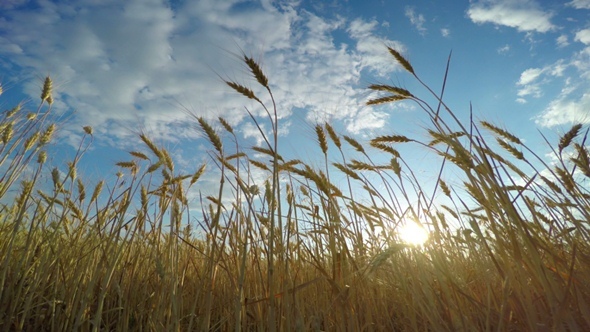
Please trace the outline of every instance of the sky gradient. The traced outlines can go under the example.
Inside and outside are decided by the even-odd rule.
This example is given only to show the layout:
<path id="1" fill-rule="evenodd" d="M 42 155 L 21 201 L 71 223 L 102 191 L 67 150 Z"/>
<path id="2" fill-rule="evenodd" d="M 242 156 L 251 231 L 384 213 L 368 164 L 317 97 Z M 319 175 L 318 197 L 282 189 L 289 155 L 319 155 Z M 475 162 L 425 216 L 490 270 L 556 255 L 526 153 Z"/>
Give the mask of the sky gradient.
<path id="1" fill-rule="evenodd" d="M 402 86 L 417 95 L 426 93 L 391 57 L 385 46 L 399 50 L 412 64 L 419 76 L 436 91 L 440 91 L 449 52 L 452 56 L 444 99 L 462 120 L 469 121 L 471 102 L 474 118 L 490 121 L 511 131 L 544 156 L 550 151 L 538 132 L 546 133 L 554 141 L 575 122 L 590 123 L 590 0 L 556 1 L 513 0 L 449 1 L 318 1 L 104 0 L 47 1 L 7 0 L 0 1 L 0 79 L 4 92 L 0 99 L 2 111 L 28 98 L 28 108 L 35 109 L 44 77 L 50 75 L 55 83 L 54 108 L 60 122 L 58 141 L 54 144 L 54 163 L 58 164 L 74 154 L 84 132 L 82 126 L 94 127 L 94 142 L 86 157 L 87 173 L 95 177 L 115 174 L 115 163 L 127 158 L 123 152 L 139 148 L 138 132 L 143 132 L 170 150 L 179 166 L 194 171 L 207 156 L 210 147 L 197 129 L 194 115 L 213 120 L 221 115 L 235 127 L 243 146 L 261 145 L 261 140 L 244 107 L 259 115 L 265 114 L 255 104 L 230 89 L 223 80 L 235 81 L 252 88 L 265 102 L 269 101 L 240 60 L 242 52 L 258 61 L 270 81 L 281 121 L 280 131 L 283 148 L 307 162 L 320 152 L 314 141 L 313 125 L 328 121 L 341 133 L 362 139 L 389 134 L 419 135 L 426 123 L 420 110 L 411 101 L 373 108 L 363 104 L 375 95 L 366 90 L 369 84 L 382 83 Z M 428 159 L 426 151 L 415 151 L 415 157 L 422 162 Z"/>

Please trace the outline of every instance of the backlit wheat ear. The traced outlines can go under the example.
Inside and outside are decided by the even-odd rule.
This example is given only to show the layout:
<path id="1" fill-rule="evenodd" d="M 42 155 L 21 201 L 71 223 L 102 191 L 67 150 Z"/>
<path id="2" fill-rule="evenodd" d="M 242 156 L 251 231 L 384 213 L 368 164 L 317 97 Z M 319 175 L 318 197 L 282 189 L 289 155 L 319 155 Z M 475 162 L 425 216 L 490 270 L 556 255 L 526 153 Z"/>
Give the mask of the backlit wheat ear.
<path id="1" fill-rule="evenodd" d="M 328 147 L 326 137 L 322 127 L 323 126 L 317 125 L 316 124 L 315 128 L 319 143 L 323 153 L 326 154 L 328 149 Z"/>
<path id="2" fill-rule="evenodd" d="M 163 155 L 159 148 L 144 134 L 140 134 L 139 136 L 140 138 L 148 147 L 159 159 L 163 159 Z"/>
<path id="3" fill-rule="evenodd" d="M 272 150 L 260 147 L 254 146 L 253 145 L 252 150 L 253 150 L 260 153 L 268 155 L 273 158 L 274 158 L 275 154 Z M 279 160 L 284 162 L 284 160 L 282 156 L 277 154 L 278 161 Z"/>
<path id="4" fill-rule="evenodd" d="M 81 202 L 86 198 L 86 194 L 85 187 L 81 179 L 79 177 L 77 180 L 77 188 L 79 196 L 78 200 Z"/>
<path id="5" fill-rule="evenodd" d="M 250 159 L 249 162 L 256 167 L 260 168 L 261 169 L 266 171 L 270 171 L 270 170 L 264 163 L 254 160 Z"/>
<path id="6" fill-rule="evenodd" d="M 341 143 L 340 139 L 336 133 L 333 128 L 329 123 L 325 123 L 325 128 L 334 144 L 340 149 L 341 147 Z"/>
<path id="7" fill-rule="evenodd" d="M 379 136 L 371 140 L 371 142 L 378 143 L 400 143 L 411 142 L 412 140 L 402 135 L 385 135 L 383 136 Z"/>
<path id="8" fill-rule="evenodd" d="M 52 125 L 49 125 L 45 131 L 44 131 L 39 140 L 40 145 L 44 145 L 50 142 L 53 136 L 54 131 L 55 133 L 56 125 L 54 124 L 50 124 Z"/>
<path id="9" fill-rule="evenodd" d="M 190 185 L 192 185 L 198 181 L 198 180 L 204 173 L 206 169 L 206 164 L 203 164 L 194 174 L 191 178 Z"/>
<path id="10" fill-rule="evenodd" d="M 251 58 L 244 55 L 244 60 L 247 65 L 256 79 L 259 83 L 260 84 L 266 88 L 269 88 L 268 83 L 268 79 L 264 74 L 259 65 Z"/>
<path id="11" fill-rule="evenodd" d="M 199 117 L 198 120 L 200 126 L 207 136 L 209 140 L 213 145 L 216 150 L 221 154 L 223 149 L 222 142 L 220 138 L 214 130 L 206 121 L 203 117 Z"/>
<path id="12" fill-rule="evenodd" d="M 144 160 L 149 160 L 149 158 L 143 153 L 135 151 L 131 151 L 128 153 L 135 157 Z"/>
<path id="13" fill-rule="evenodd" d="M 20 111 L 22 107 L 21 104 L 19 104 L 7 112 L 6 113 L 6 118 L 10 118 Z"/>
<path id="14" fill-rule="evenodd" d="M 451 192 L 446 182 L 441 179 L 439 181 L 441 189 L 443 192 L 447 197 L 451 197 Z"/>
<path id="15" fill-rule="evenodd" d="M 13 135 L 13 123 L 9 123 L 3 130 L 2 133 L 1 140 L 3 144 L 6 144 L 12 139 Z"/>
<path id="16" fill-rule="evenodd" d="M 400 156 L 399 152 L 390 146 L 379 142 L 371 141 L 370 144 L 373 147 L 391 154 L 396 157 L 399 158 Z"/>
<path id="17" fill-rule="evenodd" d="M 577 136 L 579 132 L 582 127 L 582 124 L 575 124 L 567 133 L 562 136 L 559 142 L 558 147 L 560 153 L 568 146 L 570 145 L 573 139 Z"/>
<path id="18" fill-rule="evenodd" d="M 398 176 L 400 176 L 401 172 L 401 166 L 397 159 L 395 157 L 391 159 L 390 164 L 391 167 L 394 173 Z"/>
<path id="19" fill-rule="evenodd" d="M 25 141 L 24 146 L 25 151 L 27 151 L 32 148 L 35 143 L 37 143 L 38 140 L 40 136 L 40 132 L 37 131 Z"/>
<path id="20" fill-rule="evenodd" d="M 503 129 L 493 125 L 490 123 L 485 121 L 481 121 L 482 126 L 487 129 L 508 140 L 516 144 L 517 144 L 521 145 L 522 143 L 519 138 L 513 135 L 507 131 Z"/>
<path id="21" fill-rule="evenodd" d="M 163 149 L 161 149 L 162 154 L 164 163 L 169 170 L 173 171 L 174 169 L 174 165 L 172 159 L 167 150 Z"/>
<path id="22" fill-rule="evenodd" d="M 45 150 L 44 150 L 40 152 L 37 159 L 37 163 L 42 164 L 44 164 L 46 162 L 47 158 L 47 154 Z"/>
<path id="23" fill-rule="evenodd" d="M 45 79 L 41 95 L 41 101 L 48 101 L 48 97 L 49 99 L 51 97 L 52 89 L 52 81 L 50 77 L 48 75 Z"/>
<path id="24" fill-rule="evenodd" d="M 586 149 L 581 145 L 576 143 L 574 146 L 578 154 L 577 158 L 571 158 L 571 159 L 574 163 L 582 172 L 585 176 L 590 177 L 590 158 Z"/>
<path id="25" fill-rule="evenodd" d="M 225 83 L 239 93 L 245 96 L 250 99 L 253 99 L 261 103 L 261 102 L 251 89 L 245 87 L 236 83 L 228 81 L 225 81 Z"/>
<path id="26" fill-rule="evenodd" d="M 393 94 L 394 95 L 398 95 L 406 97 L 415 97 L 407 90 L 402 88 L 386 85 L 371 84 L 368 88 L 375 91 L 380 91 L 389 92 Z"/>
<path id="27" fill-rule="evenodd" d="M 390 47 L 388 47 L 389 52 L 393 55 L 396 60 L 401 64 L 403 68 L 407 70 L 409 72 L 415 75 L 415 73 L 410 63 L 397 51 Z"/>
<path id="28" fill-rule="evenodd" d="M 355 170 L 363 170 L 372 171 L 376 169 L 375 167 L 369 164 L 353 159 L 352 159 L 350 163 L 347 165 L 350 169 Z"/>
<path id="29" fill-rule="evenodd" d="M 520 160 L 524 160 L 524 156 L 522 152 L 519 151 L 511 145 L 507 143 L 503 140 L 499 138 L 497 138 L 497 141 L 500 146 L 506 150 L 516 158 Z"/>
<path id="30" fill-rule="evenodd" d="M 357 180 L 361 180 L 361 179 L 354 171 L 347 167 L 341 164 L 337 163 L 333 163 L 333 167 L 334 166 L 342 172 L 346 174 L 348 176 L 352 178 Z"/>
<path id="31" fill-rule="evenodd" d="M 366 102 L 366 105 L 377 105 L 382 104 L 399 101 L 402 100 L 407 99 L 407 97 L 399 95 L 393 95 L 395 96 L 390 96 L 373 99 L 370 100 Z"/>
<path id="32" fill-rule="evenodd" d="M 465 136 L 465 132 L 455 132 L 448 134 L 442 134 L 438 132 L 434 131 L 430 129 L 427 129 L 428 133 L 435 139 L 428 143 L 428 146 L 434 146 L 442 142 L 450 142 L 450 141 L 459 137 Z"/>
<path id="33" fill-rule="evenodd" d="M 232 134 L 234 134 L 233 128 L 231 126 L 224 118 L 220 117 L 218 119 L 219 121 L 222 125 L 226 131 Z"/>
<path id="34" fill-rule="evenodd" d="M 351 137 L 344 135 L 343 138 L 352 146 L 359 152 L 364 153 L 365 151 L 361 144 L 357 141 Z"/>
<path id="35" fill-rule="evenodd" d="M 559 167 L 555 167 L 555 171 L 557 174 L 563 185 L 566 189 L 568 192 L 573 193 L 576 186 L 575 182 L 571 175 L 566 171 L 563 169 Z"/>

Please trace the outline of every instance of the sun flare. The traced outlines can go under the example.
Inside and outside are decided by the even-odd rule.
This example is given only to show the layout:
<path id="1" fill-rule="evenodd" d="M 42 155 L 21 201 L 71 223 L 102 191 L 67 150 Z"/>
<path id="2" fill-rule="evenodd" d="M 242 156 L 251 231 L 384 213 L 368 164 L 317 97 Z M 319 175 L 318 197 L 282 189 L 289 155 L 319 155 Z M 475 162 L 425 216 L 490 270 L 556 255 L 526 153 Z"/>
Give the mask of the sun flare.
<path id="1" fill-rule="evenodd" d="M 403 242 L 414 246 L 418 246 L 422 245 L 427 241 L 429 236 L 428 232 L 425 228 L 418 224 L 414 222 L 409 222 L 404 225 L 400 227 L 399 233 L 400 237 Z"/>

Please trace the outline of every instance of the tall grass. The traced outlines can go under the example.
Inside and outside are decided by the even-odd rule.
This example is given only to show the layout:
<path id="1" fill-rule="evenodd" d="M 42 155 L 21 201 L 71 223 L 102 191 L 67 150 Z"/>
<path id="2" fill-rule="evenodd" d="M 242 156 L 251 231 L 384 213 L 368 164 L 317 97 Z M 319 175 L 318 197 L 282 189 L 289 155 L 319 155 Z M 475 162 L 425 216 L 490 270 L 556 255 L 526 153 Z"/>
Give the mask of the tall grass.
<path id="1" fill-rule="evenodd" d="M 211 145 L 209 165 L 198 165 L 193 174 L 178 173 L 171 155 L 143 134 L 138 138 L 146 148 L 129 152 L 129 159 L 118 162 L 119 177 L 89 188 L 77 175 L 77 165 L 93 132 L 88 126 L 77 156 L 62 169 L 47 166 L 45 149 L 56 127 L 48 121 L 52 103 L 50 78 L 46 80 L 38 110 L 25 116 L 20 106 L 5 112 L 0 120 L 0 164 L 2 171 L 0 195 L 4 203 L 0 211 L 0 329 L 9 331 L 32 330 L 66 331 L 71 330 L 237 331 L 246 330 L 517 331 L 590 330 L 590 253 L 589 246 L 590 194 L 586 183 L 590 170 L 585 128 L 576 124 L 557 142 L 549 142 L 558 163 L 549 165 L 515 135 L 488 122 L 461 122 L 439 95 L 424 84 L 410 63 L 396 49 L 387 49 L 396 61 L 425 87 L 434 105 L 400 87 L 374 84 L 368 88 L 382 94 L 368 101 L 369 106 L 405 100 L 413 101 L 430 119 L 423 141 L 397 133 L 375 137 L 364 143 L 336 132 L 328 122 L 314 127 L 323 166 L 315 167 L 300 160 L 286 160 L 278 149 L 278 119 L 269 79 L 254 60 L 244 56 L 244 62 L 268 98 L 259 96 L 250 88 L 231 80 L 225 83 L 235 91 L 256 102 L 269 117 L 257 118 L 248 110 L 263 139 L 263 146 L 243 147 L 228 121 L 220 117 L 213 125 L 206 118 L 194 118 Z M 398 147 L 410 144 L 429 150 L 440 165 L 437 183 L 425 185 L 414 173 Z M 432 231 L 429 241 L 420 247 L 412 247 L 401 240 L 397 231 L 404 219 L 419 222 Z M 188 214 L 195 203 L 187 198 L 190 189 L 197 190 L 206 169 L 214 169 L 220 184 L 216 194 L 200 198 L 201 213 Z M 258 183 L 253 173 L 263 172 L 267 180 Z M 39 180 L 51 173 L 51 188 Z M 269 135 L 262 130 L 262 121 L 273 127 Z M 14 199 L 5 195 L 21 185 Z M 334 178 L 345 179 L 341 187 L 334 184 Z"/>

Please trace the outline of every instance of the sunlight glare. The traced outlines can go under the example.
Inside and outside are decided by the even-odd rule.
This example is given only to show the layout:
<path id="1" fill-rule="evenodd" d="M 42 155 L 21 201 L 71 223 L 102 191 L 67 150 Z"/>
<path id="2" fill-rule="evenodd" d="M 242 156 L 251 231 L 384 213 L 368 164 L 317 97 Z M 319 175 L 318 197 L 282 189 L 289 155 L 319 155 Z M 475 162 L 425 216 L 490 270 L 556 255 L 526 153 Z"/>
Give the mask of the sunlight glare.
<path id="1" fill-rule="evenodd" d="M 415 246 L 419 246 L 424 244 L 428 239 L 429 234 L 427 230 L 420 225 L 415 222 L 409 222 L 400 227 L 399 234 L 403 242 Z"/>

